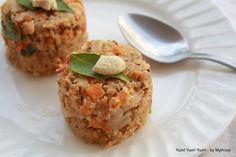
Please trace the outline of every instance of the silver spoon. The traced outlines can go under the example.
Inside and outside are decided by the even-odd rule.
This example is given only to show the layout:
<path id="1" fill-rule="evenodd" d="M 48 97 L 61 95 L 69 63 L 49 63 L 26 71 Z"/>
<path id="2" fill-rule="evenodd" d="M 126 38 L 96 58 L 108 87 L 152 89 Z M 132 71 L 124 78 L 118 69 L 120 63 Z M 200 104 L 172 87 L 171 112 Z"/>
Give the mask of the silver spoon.
<path id="1" fill-rule="evenodd" d="M 219 63 L 235 70 L 236 70 L 236 60 L 232 62 L 232 59 L 205 53 L 196 53 L 190 52 L 189 46 L 186 40 L 177 30 L 165 23 L 153 18 L 142 15 L 136 14 L 126 14 L 119 17 L 119 23 L 120 29 L 125 38 L 129 41 L 129 43 L 140 51 L 146 56 L 152 59 L 162 63 L 174 63 L 186 59 L 203 59 Z"/>

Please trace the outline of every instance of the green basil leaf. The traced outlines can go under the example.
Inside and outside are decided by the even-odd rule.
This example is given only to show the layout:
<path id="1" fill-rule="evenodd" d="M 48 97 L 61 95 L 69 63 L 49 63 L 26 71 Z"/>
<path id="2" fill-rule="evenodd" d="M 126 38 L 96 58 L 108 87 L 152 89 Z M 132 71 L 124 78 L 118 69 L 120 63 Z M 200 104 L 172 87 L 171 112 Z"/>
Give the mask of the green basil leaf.
<path id="1" fill-rule="evenodd" d="M 70 57 L 70 67 L 71 71 L 87 76 L 99 79 L 105 78 L 105 76 L 98 74 L 92 71 L 93 68 L 96 63 L 100 57 L 99 55 L 93 54 L 71 54 Z"/>
<path id="2" fill-rule="evenodd" d="M 99 59 L 100 57 L 100 55 L 94 54 L 90 54 L 84 53 L 86 54 L 71 54 L 70 57 L 70 70 L 74 72 L 82 75 L 87 76 L 94 78 L 101 79 L 113 78 L 117 78 L 127 82 L 131 81 L 130 80 L 130 78 L 128 76 L 123 73 L 122 73 L 115 75 L 109 75 L 107 76 L 96 73 L 92 70 L 95 65 Z"/>
<path id="3" fill-rule="evenodd" d="M 34 10 L 35 9 L 32 4 L 32 0 L 16 0 L 16 1 L 18 4 L 23 6 L 31 10 Z"/>
<path id="4" fill-rule="evenodd" d="M 17 41 L 21 40 L 21 35 L 19 30 L 16 24 L 12 21 L 11 17 L 11 13 L 9 13 L 6 22 L 1 21 L 2 27 L 2 31 L 4 36 L 11 40 L 13 40 Z"/>
<path id="5" fill-rule="evenodd" d="M 64 2 L 63 0 L 56 0 L 57 6 L 57 11 L 69 12 L 74 13 L 73 9 L 71 8 L 65 3 Z M 32 4 L 32 0 L 16 0 L 16 1 L 18 4 L 23 6 L 31 10 L 34 10 L 35 9 Z"/>
<path id="6" fill-rule="evenodd" d="M 119 74 L 110 76 L 111 77 L 120 79 L 127 82 L 130 82 L 131 80 L 126 74 L 122 73 Z"/>
<path id="7" fill-rule="evenodd" d="M 59 11 L 63 11 L 67 12 L 74 13 L 74 10 L 71 8 L 65 3 L 64 2 L 63 0 L 56 0 L 57 4 L 57 10 Z"/>
<path id="8" fill-rule="evenodd" d="M 36 51 L 36 49 L 30 44 L 28 45 L 27 45 L 25 49 L 21 51 L 21 54 L 26 57 L 29 57 L 33 55 Z"/>

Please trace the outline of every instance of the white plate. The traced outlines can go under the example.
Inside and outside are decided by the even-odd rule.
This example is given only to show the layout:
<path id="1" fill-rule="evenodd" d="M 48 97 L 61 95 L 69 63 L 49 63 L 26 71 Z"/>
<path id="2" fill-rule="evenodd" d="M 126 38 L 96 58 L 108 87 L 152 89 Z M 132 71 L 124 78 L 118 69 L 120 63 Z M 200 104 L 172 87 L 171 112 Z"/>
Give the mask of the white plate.
<path id="1" fill-rule="evenodd" d="M 95 156 L 99 157 L 110 156 L 131 156 L 139 157 L 148 156 L 173 157 L 195 156 L 200 152 L 184 153 L 177 153 L 176 148 L 205 148 L 215 140 L 226 128 L 230 123 L 236 112 L 236 86 L 235 75 L 223 67 L 201 61 L 190 61 L 172 65 L 162 65 L 148 60 L 152 66 L 154 88 L 153 99 L 153 107 L 148 124 L 134 135 L 120 144 L 108 149 L 103 149 L 95 145 L 86 144 L 74 135 L 65 123 L 61 112 L 57 93 L 56 76 L 44 78 L 34 78 L 17 70 L 7 63 L 2 51 L 0 58 L 0 157 L 7 157 L 86 157 Z M 146 14 L 163 19 L 177 27 L 189 40 L 192 50 L 197 51 L 205 51 L 221 55 L 236 56 L 236 35 L 230 24 L 222 13 L 209 0 L 105 0 L 85 0 L 88 22 L 88 28 L 90 35 L 90 39 L 114 39 L 120 42 L 126 42 L 119 31 L 117 24 L 117 19 L 120 13 L 135 12 Z M 5 50 L 2 39 L 0 44 L 1 50 Z"/>

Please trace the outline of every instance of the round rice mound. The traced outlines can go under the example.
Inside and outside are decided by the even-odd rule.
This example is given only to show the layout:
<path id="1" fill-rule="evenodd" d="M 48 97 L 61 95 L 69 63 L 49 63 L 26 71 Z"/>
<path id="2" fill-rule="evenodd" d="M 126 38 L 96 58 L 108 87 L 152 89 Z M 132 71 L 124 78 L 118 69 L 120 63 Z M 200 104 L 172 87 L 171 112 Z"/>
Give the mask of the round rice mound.
<path id="1" fill-rule="evenodd" d="M 21 70 L 29 72 L 36 76 L 41 75 L 46 75 L 50 74 L 55 73 L 59 65 L 64 62 L 65 57 L 71 52 L 80 48 L 82 44 L 87 41 L 86 24 L 86 19 L 83 5 L 81 0 L 64 0 L 74 11 L 74 13 L 66 12 L 51 11 L 47 11 L 39 9 L 32 11 L 28 9 L 17 4 L 15 0 L 7 0 L 2 7 L 2 20 L 5 24 L 10 12 L 12 22 L 16 25 L 22 37 L 22 40 L 14 40 L 10 39 L 3 35 L 5 42 L 7 50 L 7 56 L 12 63 Z M 34 54 L 24 54 L 27 46 L 31 46 L 34 50 Z"/>
<path id="2" fill-rule="evenodd" d="M 119 55 L 126 63 L 126 68 L 124 72 L 126 74 L 132 79 L 129 83 L 115 78 L 111 78 L 104 80 L 100 80 L 84 76 L 71 72 L 67 63 L 62 66 L 62 71 L 59 75 L 58 81 L 59 89 L 58 93 L 60 98 L 64 115 L 67 122 L 74 132 L 88 142 L 100 144 L 104 146 L 110 146 L 119 143 L 124 139 L 131 135 L 139 128 L 144 125 L 146 121 L 151 108 L 152 94 L 152 84 L 150 66 L 143 59 L 140 53 L 135 49 L 129 46 L 121 45 L 114 41 L 103 41 L 97 40 L 88 42 L 82 46 L 78 53 L 91 53 L 107 55 Z"/>

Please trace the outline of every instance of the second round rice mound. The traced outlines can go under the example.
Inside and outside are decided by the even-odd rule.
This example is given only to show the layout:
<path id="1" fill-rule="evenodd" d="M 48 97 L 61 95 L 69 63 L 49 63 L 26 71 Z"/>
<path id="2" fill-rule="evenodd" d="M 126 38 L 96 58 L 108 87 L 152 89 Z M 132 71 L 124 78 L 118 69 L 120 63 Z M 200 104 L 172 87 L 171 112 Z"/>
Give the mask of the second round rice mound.
<path id="1" fill-rule="evenodd" d="M 66 12 L 60 12 L 56 10 L 50 11 L 39 9 L 31 10 L 18 4 L 15 0 L 6 0 L 1 9 L 2 15 L 2 25 L 13 24 L 16 28 L 13 36 L 20 35 L 20 39 L 13 39 L 6 36 L 3 30 L 3 38 L 4 38 L 7 50 L 7 56 L 12 63 L 21 70 L 29 72 L 36 76 L 41 75 L 47 75 L 55 73 L 59 65 L 64 62 L 64 60 L 69 53 L 80 48 L 87 40 L 86 23 L 86 19 L 83 5 L 82 0 L 63 0 L 69 7 L 73 9 L 74 13 Z"/>
<path id="2" fill-rule="evenodd" d="M 93 53 L 105 55 L 116 55 L 121 57 L 126 63 L 126 68 L 124 72 L 126 74 L 132 79 L 129 83 L 115 78 L 111 78 L 103 80 L 96 79 L 80 75 L 69 70 L 69 64 L 64 64 L 58 80 L 59 88 L 58 93 L 61 101 L 62 107 L 66 121 L 76 134 L 89 142 L 96 143 L 106 146 L 110 146 L 119 143 L 124 139 L 131 135 L 147 121 L 148 115 L 151 109 L 152 95 L 152 84 L 150 66 L 143 59 L 140 53 L 135 49 L 129 46 L 121 45 L 114 41 L 101 41 L 100 40 L 87 42 L 77 53 Z"/>

